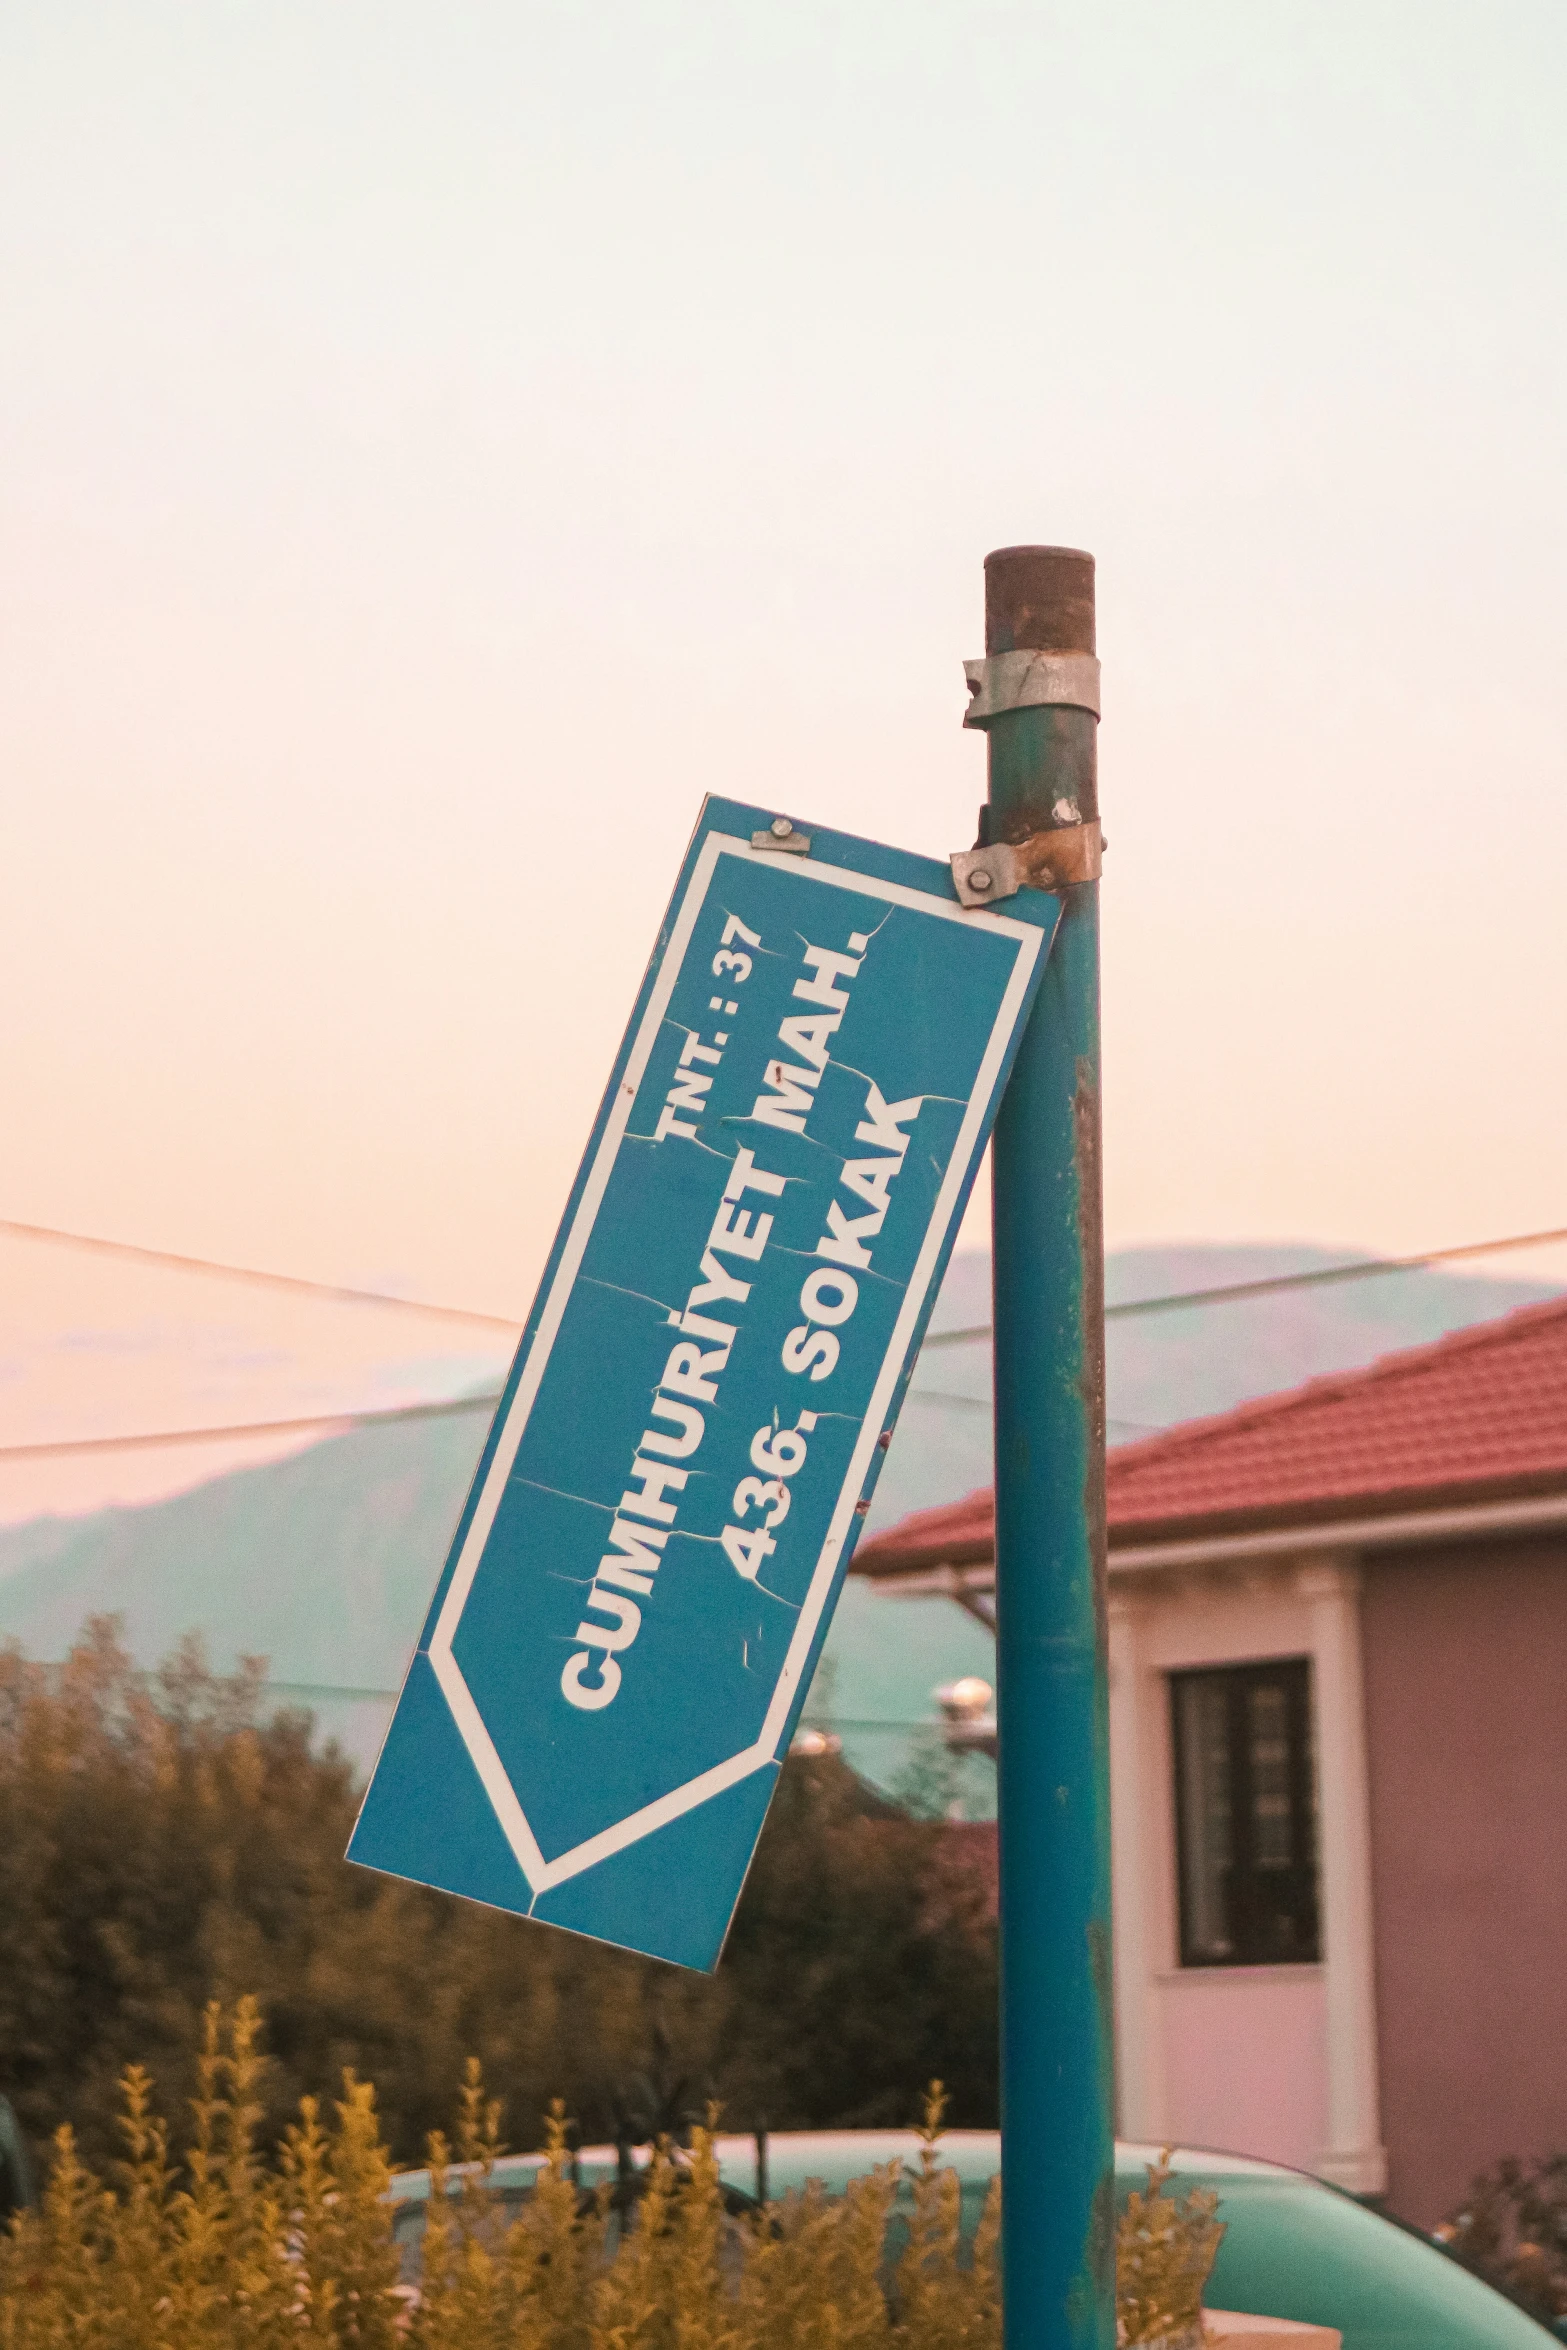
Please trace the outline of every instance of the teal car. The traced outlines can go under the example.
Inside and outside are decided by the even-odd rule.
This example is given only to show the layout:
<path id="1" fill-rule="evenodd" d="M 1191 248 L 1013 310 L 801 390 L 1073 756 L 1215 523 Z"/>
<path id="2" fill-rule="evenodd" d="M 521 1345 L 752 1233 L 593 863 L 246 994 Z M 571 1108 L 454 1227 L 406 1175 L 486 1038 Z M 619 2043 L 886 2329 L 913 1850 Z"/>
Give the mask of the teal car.
<path id="1" fill-rule="evenodd" d="M 1210 2306 L 1336 2327 L 1346 2350 L 1540 2350 L 1558 2338 L 1419 2234 L 1377 2215 L 1352 2197 L 1305 2174 L 1255 2159 L 1182 2149 L 1174 2157 L 1175 2189 L 1212 2188 L 1226 2229 L 1207 2294 Z M 909 2131 L 832 2131 L 720 2137 L 717 2148 L 722 2178 L 736 2208 L 803 2189 L 812 2178 L 840 2193 L 848 2181 L 896 2158 L 909 2170 L 919 2162 L 920 2140 Z M 959 2175 L 965 2235 L 972 2235 L 1001 2156 L 997 2132 L 953 2130 L 940 2140 L 941 2160 Z M 394 2232 L 404 2252 L 405 2275 L 415 2274 L 430 2177 L 420 2170 L 393 2178 Z M 491 2182 L 503 2205 L 522 2206 L 542 2164 L 542 2156 L 503 2158 Z M 1118 2144 L 1115 2171 L 1120 2198 L 1142 2185 L 1158 2149 Z M 577 2157 L 583 2188 L 614 2181 L 618 2171 L 615 2149 L 597 2146 Z"/>

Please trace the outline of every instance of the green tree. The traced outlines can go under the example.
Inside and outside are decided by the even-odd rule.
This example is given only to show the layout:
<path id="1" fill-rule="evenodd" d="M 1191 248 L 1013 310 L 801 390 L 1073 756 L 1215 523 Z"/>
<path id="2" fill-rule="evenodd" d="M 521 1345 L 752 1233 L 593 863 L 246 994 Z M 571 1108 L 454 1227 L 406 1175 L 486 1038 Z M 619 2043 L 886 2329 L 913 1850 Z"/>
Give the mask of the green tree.
<path id="1" fill-rule="evenodd" d="M 714 2054 L 723 2091 L 738 2119 L 764 2114 L 773 2127 L 906 2126 L 913 2121 L 909 2084 L 940 2076 L 948 2085 L 949 2118 L 965 2127 L 994 2124 L 998 2069 L 996 1944 L 981 1890 L 939 1867 L 945 1839 L 941 1823 L 910 1818 L 869 1791 L 836 1757 L 793 1761 L 784 1771 L 720 1970 L 732 1997 Z"/>
<path id="2" fill-rule="evenodd" d="M 551 2097 L 562 2095 L 588 2138 L 612 2133 L 618 2086 L 661 2046 L 669 2072 L 720 2098 L 733 2125 L 782 2127 L 910 2120 L 911 2085 L 938 2073 L 951 2084 L 955 2122 L 993 2121 L 996 2101 L 995 1951 L 980 1897 L 942 1870 L 943 1829 L 885 1804 L 831 1756 L 787 1764 L 719 1974 L 702 1978 L 350 1867 L 342 1858 L 358 1800 L 351 1766 L 295 1711 L 261 1717 L 262 1664 L 215 1677 L 189 1642 L 154 1675 L 136 1671 L 107 1621 L 97 1621 L 58 1668 L 0 1650 L 0 2081 L 37 2147 L 64 2121 L 95 2166 L 115 2157 L 118 2080 L 136 2062 L 156 2075 L 167 2111 L 182 2111 L 198 2089 L 207 2004 L 257 1998 L 270 2057 L 253 2090 L 269 2142 L 305 2096 L 333 2097 L 346 2070 L 377 2082 L 381 2120 L 395 2158 L 415 2161 L 471 2054 L 504 2100 L 512 2143 L 537 2144 Z"/>

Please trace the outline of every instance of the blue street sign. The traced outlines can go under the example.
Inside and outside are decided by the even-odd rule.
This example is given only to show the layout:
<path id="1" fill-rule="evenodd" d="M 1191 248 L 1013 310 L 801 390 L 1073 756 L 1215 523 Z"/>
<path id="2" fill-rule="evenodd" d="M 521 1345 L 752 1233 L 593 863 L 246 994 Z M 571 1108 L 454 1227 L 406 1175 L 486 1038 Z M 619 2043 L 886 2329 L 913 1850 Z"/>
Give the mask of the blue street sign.
<path id="1" fill-rule="evenodd" d="M 720 799 L 705 803 L 348 1851 L 355 1861 L 695 1968 L 716 1964 L 1052 939 L 1060 901 L 1024 888 L 999 913 L 962 911 L 946 865 Z"/>

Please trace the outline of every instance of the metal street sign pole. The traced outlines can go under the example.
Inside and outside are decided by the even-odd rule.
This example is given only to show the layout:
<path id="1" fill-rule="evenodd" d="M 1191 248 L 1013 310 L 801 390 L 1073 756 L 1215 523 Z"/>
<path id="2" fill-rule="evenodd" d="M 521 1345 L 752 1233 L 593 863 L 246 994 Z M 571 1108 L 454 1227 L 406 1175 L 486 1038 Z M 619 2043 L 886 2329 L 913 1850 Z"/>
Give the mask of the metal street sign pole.
<path id="1" fill-rule="evenodd" d="M 1114 2343 L 1113 2070 L 1104 1478 L 1103 1254 L 1100 1167 L 1097 724 L 1093 557 L 1075 550 L 1025 547 L 995 551 L 986 560 L 986 659 L 971 719 L 989 733 L 985 842 L 1017 845 L 1025 866 L 1064 878 L 1062 922 L 997 1121 L 994 1142 L 994 1275 L 1005 2334 L 1008 2350 L 1110 2350 Z"/>

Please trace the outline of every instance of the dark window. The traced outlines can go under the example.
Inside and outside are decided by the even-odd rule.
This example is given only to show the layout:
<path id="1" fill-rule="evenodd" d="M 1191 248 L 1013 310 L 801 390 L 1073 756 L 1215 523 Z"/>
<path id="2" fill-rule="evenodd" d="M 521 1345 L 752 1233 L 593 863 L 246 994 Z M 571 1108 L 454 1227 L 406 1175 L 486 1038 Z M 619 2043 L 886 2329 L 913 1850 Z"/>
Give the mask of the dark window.
<path id="1" fill-rule="evenodd" d="M 1185 1966 L 1252 1965 L 1316 1961 L 1319 1956 L 1316 1832 L 1309 1667 L 1305 1659 L 1173 1675 L 1172 1689 L 1180 1895 L 1181 1963 Z"/>

